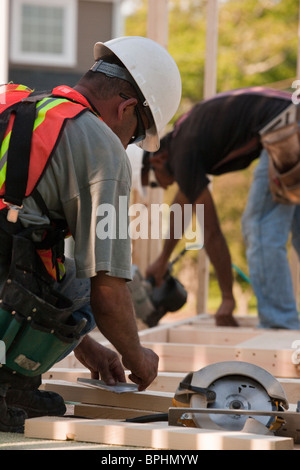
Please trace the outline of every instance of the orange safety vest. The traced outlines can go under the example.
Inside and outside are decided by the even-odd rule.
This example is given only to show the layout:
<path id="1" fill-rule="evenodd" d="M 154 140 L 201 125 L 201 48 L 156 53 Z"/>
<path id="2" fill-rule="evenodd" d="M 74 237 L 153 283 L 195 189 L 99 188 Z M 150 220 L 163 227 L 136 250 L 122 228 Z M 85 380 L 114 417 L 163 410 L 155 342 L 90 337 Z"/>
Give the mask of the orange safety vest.
<path id="1" fill-rule="evenodd" d="M 34 191 L 44 173 L 48 163 L 54 153 L 66 121 L 77 117 L 87 111 L 95 112 L 84 96 L 68 86 L 58 86 L 50 92 L 34 92 L 26 86 L 9 84 L 0 86 L 0 210 L 13 206 L 21 206 L 23 198 L 31 195 Z M 62 279 L 64 270 L 60 259 L 54 260 L 52 249 L 41 249 L 37 251 L 44 263 L 49 274 L 56 280 Z M 15 175 L 7 196 L 9 181 L 9 171 Z M 21 110 L 28 112 L 31 106 L 31 116 L 22 116 Z M 17 195 L 19 187 L 19 183 L 24 186 L 23 193 Z M 27 137 L 27 144 L 23 142 L 23 137 Z M 13 135 L 14 130 L 17 126 L 19 128 Z M 9 150 L 14 146 L 14 152 Z M 14 158 L 9 155 L 15 154 Z M 24 164 L 26 157 L 28 161 Z"/>
<path id="2" fill-rule="evenodd" d="M 52 90 L 51 94 L 45 96 L 41 95 L 36 97 L 36 114 L 33 125 L 30 154 L 29 170 L 25 197 L 28 197 L 34 190 L 43 174 L 49 160 L 54 152 L 63 128 L 67 119 L 74 119 L 87 110 L 94 112 L 85 97 L 68 86 L 58 86 Z M 26 101 L 33 91 L 22 85 L 8 85 L 0 86 L 0 120 L 4 113 L 9 116 L 7 126 L 3 137 L 0 149 L 0 210 L 6 206 L 3 200 L 5 193 L 5 186 L 7 163 L 7 159 L 9 152 L 9 146 L 16 114 L 18 111 L 16 107 L 18 103 Z"/>

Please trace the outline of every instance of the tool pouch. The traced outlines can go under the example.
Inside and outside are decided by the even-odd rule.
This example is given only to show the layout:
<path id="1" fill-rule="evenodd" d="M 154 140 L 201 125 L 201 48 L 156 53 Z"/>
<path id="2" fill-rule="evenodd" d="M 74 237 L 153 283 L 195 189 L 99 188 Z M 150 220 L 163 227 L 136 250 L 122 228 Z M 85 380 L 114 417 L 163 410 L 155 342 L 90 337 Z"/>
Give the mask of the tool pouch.
<path id="1" fill-rule="evenodd" d="M 277 202 L 285 204 L 300 204 L 300 154 L 299 127 L 297 122 L 268 133 L 261 137 L 262 146 L 267 150 L 269 158 L 269 184 L 273 199 Z"/>
<path id="2" fill-rule="evenodd" d="M 55 290 L 35 250 L 34 243 L 29 239 L 17 235 L 13 237 L 13 245 L 11 269 L 1 295 L 0 322 L 0 338 L 4 341 L 6 350 L 5 367 L 26 376 L 40 375 L 46 371 L 63 356 L 76 347 L 82 331 L 87 323 L 85 319 L 76 325 L 72 317 L 73 304 L 70 300 Z"/>

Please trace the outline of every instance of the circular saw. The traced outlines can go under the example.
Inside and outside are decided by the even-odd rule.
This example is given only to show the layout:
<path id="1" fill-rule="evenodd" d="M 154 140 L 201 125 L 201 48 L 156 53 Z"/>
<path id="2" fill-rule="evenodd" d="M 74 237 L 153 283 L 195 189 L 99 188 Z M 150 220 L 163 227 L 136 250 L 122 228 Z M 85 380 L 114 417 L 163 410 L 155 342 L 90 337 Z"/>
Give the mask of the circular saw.
<path id="1" fill-rule="evenodd" d="M 276 416 L 276 411 L 282 411 L 289 407 L 284 390 L 279 382 L 267 371 L 251 363 L 235 361 L 221 362 L 207 366 L 196 372 L 189 373 L 177 388 L 173 401 L 173 406 L 188 408 L 192 411 L 184 414 L 180 422 L 186 426 L 219 430 L 242 431 L 250 422 L 257 427 L 275 431 L 282 425 L 283 419 Z"/>
<path id="2" fill-rule="evenodd" d="M 289 405 L 285 392 L 280 382 L 264 369 L 251 363 L 236 361 L 228 361 L 209 365 L 198 371 L 189 373 L 178 386 L 173 399 L 173 406 L 169 408 L 168 412 L 125 419 L 129 422 L 144 423 L 156 421 L 168 421 L 169 426 L 178 426 L 199 428 L 211 430 L 253 433 L 261 435 L 273 435 L 293 438 L 295 444 L 300 444 L 300 401 L 298 401 L 296 411 L 288 411 Z"/>

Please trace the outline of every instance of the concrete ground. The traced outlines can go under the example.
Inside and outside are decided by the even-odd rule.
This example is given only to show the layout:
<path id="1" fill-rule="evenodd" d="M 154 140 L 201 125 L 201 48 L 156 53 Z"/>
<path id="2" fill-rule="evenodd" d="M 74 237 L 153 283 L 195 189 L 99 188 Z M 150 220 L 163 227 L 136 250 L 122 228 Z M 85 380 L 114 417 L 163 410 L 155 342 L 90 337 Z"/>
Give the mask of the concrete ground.
<path id="1" fill-rule="evenodd" d="M 33 438 L 27 438 L 24 434 L 18 433 L 10 433 L 0 432 L 0 451 L 5 450 L 77 450 L 106 450 L 110 451 L 121 450 L 136 450 L 142 448 L 134 447 L 116 446 L 114 445 L 87 443 L 68 440 L 70 441 L 62 441 Z M 74 405 L 66 404 L 67 408 L 66 415 L 69 416 L 73 415 L 74 411 Z"/>
<path id="2" fill-rule="evenodd" d="M 112 451 L 119 450 L 136 450 L 142 448 L 134 447 L 116 446 L 114 445 L 87 443 L 68 440 L 70 441 L 61 441 L 44 439 L 30 438 L 25 437 L 25 435 L 20 433 L 10 433 L 0 432 L 0 451 L 5 450 L 103 450 L 108 450 Z M 74 406 L 67 404 L 67 410 L 66 415 L 72 415 L 74 411 Z"/>
<path id="3" fill-rule="evenodd" d="M 54 441 L 50 440 L 26 438 L 24 434 L 12 433 L 6 433 L 0 432 L 0 451 L 5 450 L 75 450 L 108 450 L 112 451 L 119 450 L 137 450 L 142 448 L 133 447 L 115 446 L 110 446 L 98 444 L 80 442 L 72 441 Z"/>

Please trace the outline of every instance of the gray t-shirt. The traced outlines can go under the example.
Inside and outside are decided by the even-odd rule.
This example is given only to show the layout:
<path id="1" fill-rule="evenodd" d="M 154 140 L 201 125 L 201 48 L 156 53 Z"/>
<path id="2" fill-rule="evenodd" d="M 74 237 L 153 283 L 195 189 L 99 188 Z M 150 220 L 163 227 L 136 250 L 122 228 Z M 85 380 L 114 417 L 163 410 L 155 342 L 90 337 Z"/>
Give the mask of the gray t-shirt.
<path id="1" fill-rule="evenodd" d="M 51 217 L 65 219 L 75 242 L 74 254 L 77 278 L 89 278 L 95 276 L 98 271 L 106 271 L 109 275 L 126 279 L 131 279 L 131 244 L 126 228 L 128 223 L 128 206 L 131 182 L 131 167 L 126 153 L 119 139 L 106 124 L 91 113 L 87 112 L 76 119 L 67 122 L 58 145 L 48 167 L 37 188 L 42 196 L 50 213 Z M 30 197 L 24 200 L 24 207 L 20 214 L 20 219 L 25 226 L 35 224 L 45 224 L 45 219 L 32 197 Z M 122 224 L 120 237 L 118 232 L 119 224 Z"/>

